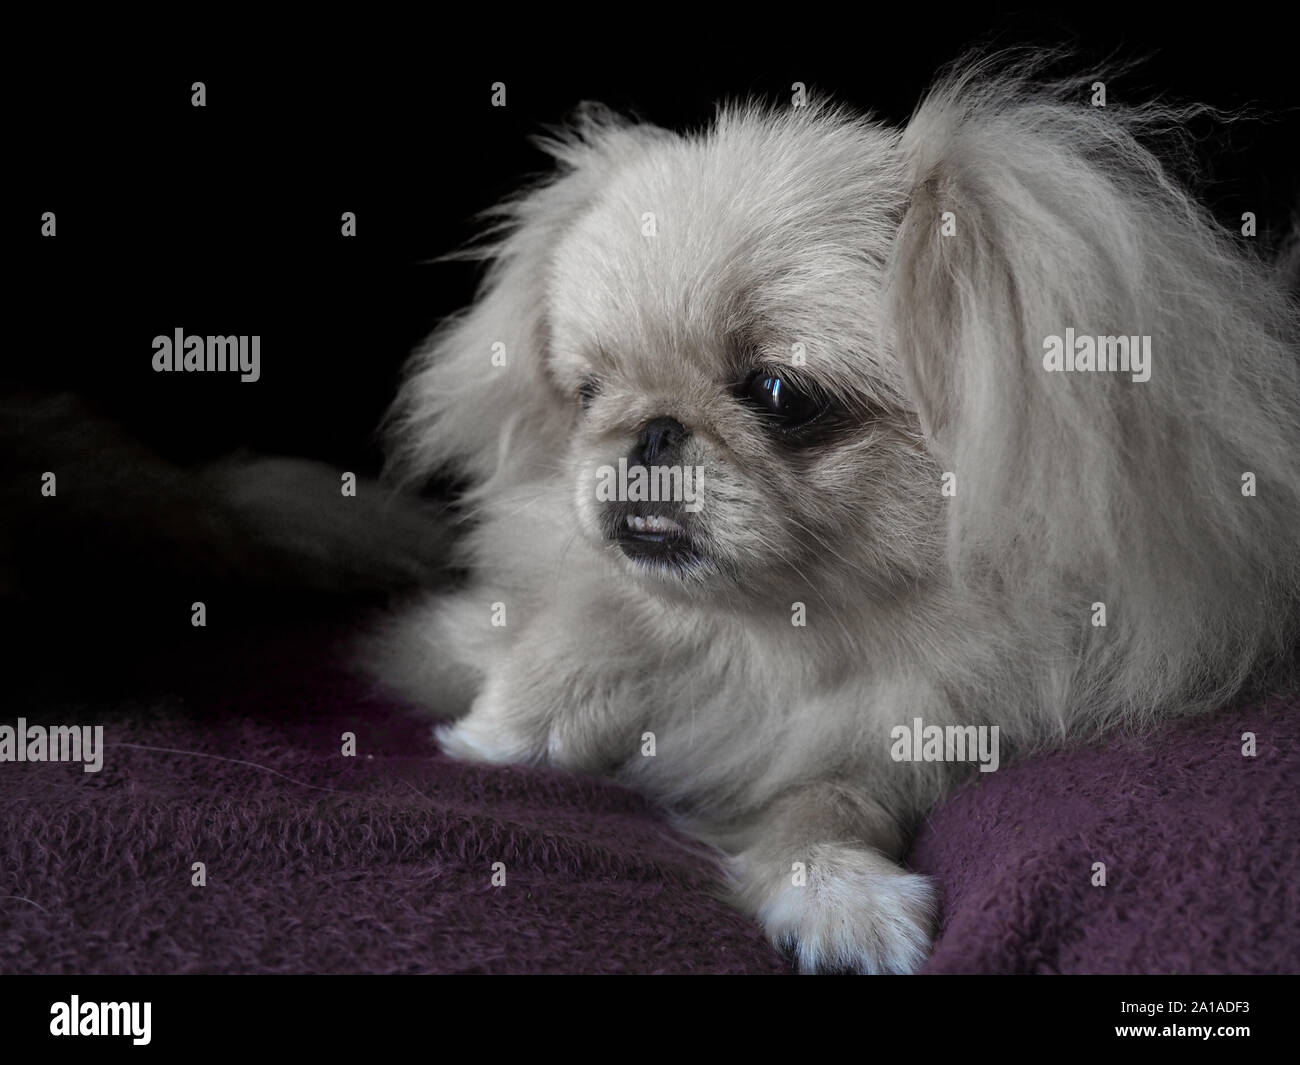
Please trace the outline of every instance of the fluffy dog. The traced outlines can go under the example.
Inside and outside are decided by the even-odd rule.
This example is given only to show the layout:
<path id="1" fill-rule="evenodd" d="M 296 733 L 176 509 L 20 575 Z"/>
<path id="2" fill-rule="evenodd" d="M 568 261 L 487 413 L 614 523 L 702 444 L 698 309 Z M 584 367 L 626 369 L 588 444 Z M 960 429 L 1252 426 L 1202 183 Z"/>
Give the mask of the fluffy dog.
<path id="1" fill-rule="evenodd" d="M 936 914 L 934 885 L 897 864 L 915 820 L 974 768 L 969 760 L 899 760 L 900 726 L 994 726 L 1011 753 L 1073 741 L 1218 706 L 1294 647 L 1300 567 L 1298 312 L 1286 276 L 1198 205 L 1151 146 L 1195 111 L 1090 106 L 1086 84 L 1049 82 L 1021 58 L 966 61 L 944 76 L 900 130 L 831 106 L 725 106 L 707 131 L 683 136 L 589 109 L 549 143 L 557 174 L 502 206 L 480 255 L 491 264 L 478 300 L 416 353 L 390 419 L 393 472 L 407 482 L 446 470 L 464 479 L 466 584 L 397 613 L 369 646 L 369 668 L 395 690 L 450 718 L 437 731 L 445 750 L 469 760 L 547 764 L 610 775 L 654 797 L 722 853 L 733 897 L 810 971 L 912 972 L 924 961 Z M 601 496 L 599 479 L 623 459 L 626 467 L 701 471 L 699 503 Z"/>

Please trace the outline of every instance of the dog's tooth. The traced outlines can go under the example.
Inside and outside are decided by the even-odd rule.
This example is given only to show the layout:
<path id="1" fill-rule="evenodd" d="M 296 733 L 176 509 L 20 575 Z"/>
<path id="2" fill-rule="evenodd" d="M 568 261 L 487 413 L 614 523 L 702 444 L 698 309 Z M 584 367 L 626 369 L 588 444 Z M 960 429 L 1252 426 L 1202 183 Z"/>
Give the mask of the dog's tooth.
<path id="1" fill-rule="evenodd" d="M 683 532 L 682 527 L 674 520 L 661 515 L 625 515 L 625 525 L 633 531 L 666 534 L 679 534 Z"/>

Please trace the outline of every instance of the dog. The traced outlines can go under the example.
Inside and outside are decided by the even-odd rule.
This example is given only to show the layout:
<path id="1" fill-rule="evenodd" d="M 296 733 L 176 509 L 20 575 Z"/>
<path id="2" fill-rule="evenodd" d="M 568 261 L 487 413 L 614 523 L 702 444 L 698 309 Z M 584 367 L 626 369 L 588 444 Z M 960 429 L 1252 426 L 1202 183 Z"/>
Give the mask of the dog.
<path id="1" fill-rule="evenodd" d="M 556 172 L 495 209 L 486 239 L 469 253 L 489 263 L 479 296 L 414 354 L 386 425 L 392 482 L 410 486 L 435 473 L 462 478 L 459 586 L 419 596 L 376 627 L 362 645 L 366 670 L 440 718 L 436 737 L 450 755 L 479 762 L 547 765 L 609 776 L 652 797 L 720 857 L 726 891 L 805 972 L 913 973 L 924 962 L 937 920 L 936 885 L 899 863 L 918 818 L 978 769 L 951 740 L 992 736 L 1007 757 L 1217 708 L 1287 660 L 1295 644 L 1300 584 L 1300 333 L 1295 259 L 1269 260 L 1195 201 L 1158 145 L 1199 110 L 1161 104 L 1092 106 L 1085 82 L 1049 79 L 1043 56 L 968 57 L 943 74 L 901 129 L 828 103 L 724 105 L 707 130 L 682 135 L 590 107 L 545 141 Z M 920 735 L 948 737 L 936 757 L 911 757 Z M 629 490 L 627 471 L 660 478 L 663 493 Z"/>

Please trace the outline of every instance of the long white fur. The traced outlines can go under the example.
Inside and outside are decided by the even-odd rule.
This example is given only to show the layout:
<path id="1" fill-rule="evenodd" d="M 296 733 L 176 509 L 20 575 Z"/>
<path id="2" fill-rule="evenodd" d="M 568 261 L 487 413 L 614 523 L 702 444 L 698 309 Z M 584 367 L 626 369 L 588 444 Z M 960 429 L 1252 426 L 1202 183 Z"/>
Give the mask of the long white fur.
<path id="1" fill-rule="evenodd" d="M 480 298 L 417 353 L 390 419 L 394 475 L 410 481 L 444 468 L 470 479 L 464 552 L 472 582 L 397 614 L 368 644 L 368 667 L 394 689 L 456 721 L 438 732 L 449 752 L 478 760 L 543 762 L 610 774 L 655 796 L 724 854 L 735 896 L 808 970 L 909 971 L 920 965 L 935 910 L 931 884 L 895 865 L 913 822 L 971 767 L 891 760 L 889 729 L 909 722 L 995 724 L 1018 751 L 1218 706 L 1294 646 L 1300 578 L 1300 321 L 1282 274 L 1218 225 L 1174 178 L 1146 142 L 1190 114 L 1160 105 L 1090 108 L 1082 84 L 1047 84 L 1022 57 L 962 62 L 935 87 L 901 131 L 836 108 L 724 107 L 710 130 L 684 137 L 589 110 L 550 144 L 558 174 L 504 206 L 482 254 L 491 264 Z M 685 457 L 714 471 L 698 531 L 717 565 L 689 575 L 645 571 L 601 541 L 590 479 L 593 465 L 625 452 L 640 422 L 668 412 L 693 428 Z M 792 460 L 757 429 L 725 388 L 737 358 L 779 359 L 795 341 L 807 347 L 806 376 L 876 412 L 853 438 Z M 1043 372 L 1042 340 L 1069 328 L 1086 335 L 1152 335 L 1152 378 Z M 585 414 L 576 389 L 593 374 L 604 386 Z M 804 602 L 808 626 L 791 626 L 792 602 Z M 956 495 L 940 495 L 943 473 L 955 473 Z M 1093 603 L 1106 604 L 1107 625 L 1093 626 Z M 804 886 L 790 879 L 797 862 L 811 871 Z M 493 344 L 505 344 L 506 366 L 493 366 Z"/>

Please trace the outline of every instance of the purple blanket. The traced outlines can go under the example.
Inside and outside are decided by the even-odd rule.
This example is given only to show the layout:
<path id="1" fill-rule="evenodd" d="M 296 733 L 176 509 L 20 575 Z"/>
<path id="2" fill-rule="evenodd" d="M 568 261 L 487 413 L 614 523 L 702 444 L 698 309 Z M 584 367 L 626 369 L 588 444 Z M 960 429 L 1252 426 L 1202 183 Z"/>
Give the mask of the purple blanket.
<path id="1" fill-rule="evenodd" d="M 553 771 L 472 767 L 445 759 L 431 745 L 428 724 L 329 664 L 336 656 L 321 631 L 306 628 L 290 635 L 261 633 L 176 661 L 156 698 L 101 701 L 58 723 L 106 722 L 103 771 L 86 774 L 79 764 L 0 763 L 0 972 L 603 972 L 784 973 L 790 969 L 751 923 L 716 898 L 709 862 L 668 829 L 650 804 L 612 784 Z M 928 972 L 1295 972 L 1300 968 L 1300 720 L 1297 699 L 1275 699 L 1207 720 L 1168 727 L 1154 741 L 1114 740 L 1101 749 L 1054 754 L 987 775 L 934 812 L 915 843 L 912 865 L 939 878 L 945 921 Z M 1256 756 L 1242 757 L 1242 733 L 1256 734 Z M 347 731 L 356 734 L 356 757 L 341 754 Z M 204 863 L 206 886 L 194 886 L 196 861 Z M 1105 864 L 1106 886 L 1094 886 L 1097 862 Z"/>

